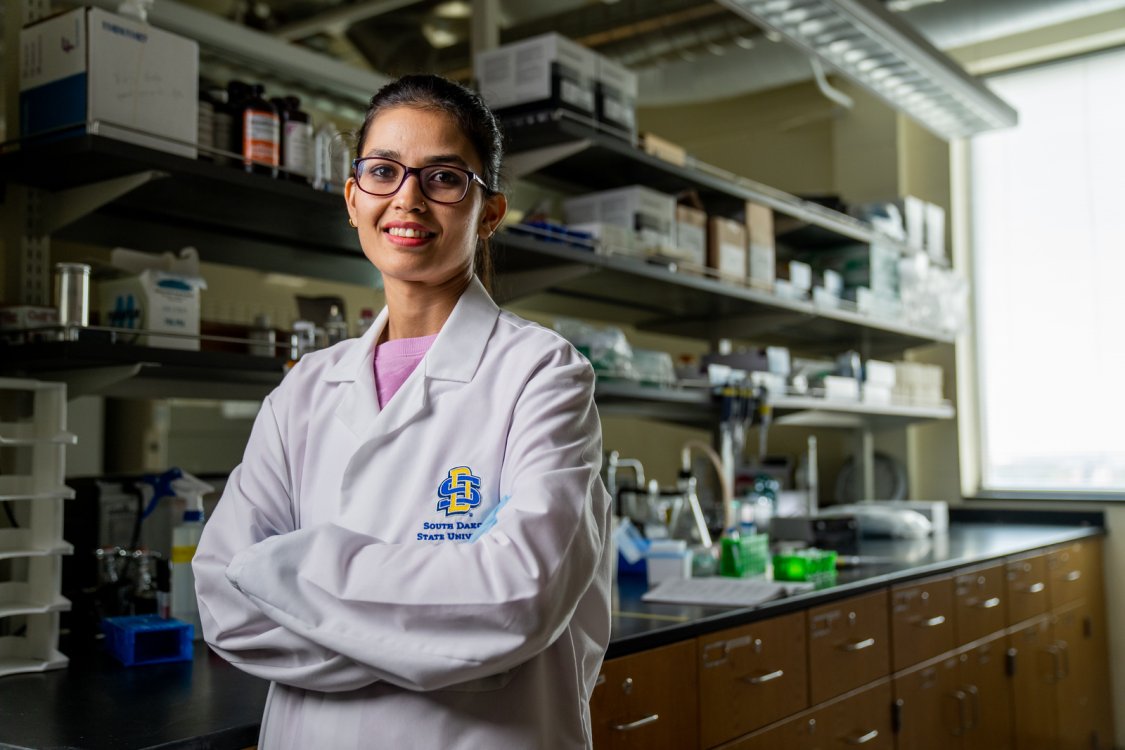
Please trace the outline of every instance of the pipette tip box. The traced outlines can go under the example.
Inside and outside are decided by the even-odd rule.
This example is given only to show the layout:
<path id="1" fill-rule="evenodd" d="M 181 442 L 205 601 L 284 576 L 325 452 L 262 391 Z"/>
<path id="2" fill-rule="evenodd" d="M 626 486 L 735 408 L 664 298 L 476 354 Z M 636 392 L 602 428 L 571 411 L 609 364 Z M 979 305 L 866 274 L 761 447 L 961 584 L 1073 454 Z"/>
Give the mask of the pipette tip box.
<path id="1" fill-rule="evenodd" d="M 103 620 L 106 647 L 111 654 L 126 666 L 188 661 L 193 658 L 193 626 L 180 620 L 162 618 L 156 615 L 138 615 L 107 618 Z"/>

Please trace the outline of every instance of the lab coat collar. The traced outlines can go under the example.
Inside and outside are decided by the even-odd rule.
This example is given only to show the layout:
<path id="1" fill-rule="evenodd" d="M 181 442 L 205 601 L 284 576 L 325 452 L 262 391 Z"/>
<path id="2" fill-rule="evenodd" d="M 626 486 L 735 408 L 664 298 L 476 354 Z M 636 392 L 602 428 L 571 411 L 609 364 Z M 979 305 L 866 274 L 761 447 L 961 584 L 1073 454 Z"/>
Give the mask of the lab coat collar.
<path id="1" fill-rule="evenodd" d="M 427 378 L 465 382 L 469 382 L 476 371 L 499 314 L 499 309 L 475 274 L 424 359 L 425 374 Z M 387 322 L 388 310 L 384 307 L 368 331 L 333 365 L 325 372 L 323 379 L 332 382 L 365 381 L 373 370 L 373 355 L 375 344 Z"/>

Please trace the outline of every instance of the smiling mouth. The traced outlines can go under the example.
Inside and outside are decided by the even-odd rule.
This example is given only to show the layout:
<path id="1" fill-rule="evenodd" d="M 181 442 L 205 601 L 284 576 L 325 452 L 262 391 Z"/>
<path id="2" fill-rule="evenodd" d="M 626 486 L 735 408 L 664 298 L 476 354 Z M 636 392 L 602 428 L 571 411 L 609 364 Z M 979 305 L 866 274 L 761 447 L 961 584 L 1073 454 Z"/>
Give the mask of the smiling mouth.
<path id="1" fill-rule="evenodd" d="M 427 239 L 436 236 L 436 233 L 422 230 L 398 227 L 391 227 L 384 230 L 387 234 L 392 236 L 415 239 Z"/>

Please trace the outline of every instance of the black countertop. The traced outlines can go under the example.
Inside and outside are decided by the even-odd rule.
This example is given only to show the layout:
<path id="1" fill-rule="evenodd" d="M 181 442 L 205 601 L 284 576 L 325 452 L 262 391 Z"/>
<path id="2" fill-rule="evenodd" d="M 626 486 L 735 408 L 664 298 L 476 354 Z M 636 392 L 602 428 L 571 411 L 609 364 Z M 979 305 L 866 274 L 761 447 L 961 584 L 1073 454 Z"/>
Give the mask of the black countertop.
<path id="1" fill-rule="evenodd" d="M 255 744 L 268 684 L 236 670 L 197 642 L 193 662 L 126 668 L 101 652 L 73 657 L 67 670 L 0 678 L 0 749 L 55 749 L 70 748 L 128 750 L 135 748 L 238 750 Z M 621 656 L 870 590 L 1089 536 L 1104 534 L 1100 522 L 1081 519 L 1087 525 L 1067 525 L 1071 517 L 1051 523 L 955 523 L 948 535 L 914 542 L 863 540 L 859 555 L 879 562 L 841 570 L 836 587 L 801 594 L 749 609 L 643 603 L 641 587 L 625 585 L 617 588 L 612 640 L 606 657 Z"/>

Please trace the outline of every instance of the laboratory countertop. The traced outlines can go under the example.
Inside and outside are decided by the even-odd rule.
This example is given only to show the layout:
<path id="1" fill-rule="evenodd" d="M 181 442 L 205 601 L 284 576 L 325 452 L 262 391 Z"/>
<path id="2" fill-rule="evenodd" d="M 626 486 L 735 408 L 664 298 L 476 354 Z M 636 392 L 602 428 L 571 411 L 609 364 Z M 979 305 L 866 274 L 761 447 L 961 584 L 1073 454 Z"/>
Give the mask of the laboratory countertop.
<path id="1" fill-rule="evenodd" d="M 192 662 L 124 668 L 103 652 L 73 656 L 66 670 L 0 678 L 0 750 L 83 748 L 87 750 L 148 748 L 202 750 L 237 750 L 254 745 L 268 684 L 236 670 L 198 643 Z M 889 585 L 1103 533 L 1101 514 L 1020 514 L 958 513 L 947 535 L 915 541 L 863 540 L 858 555 L 877 562 L 840 570 L 837 586 L 800 594 L 749 609 L 641 602 L 641 587 L 617 587 L 612 638 L 607 658 L 622 656 Z"/>

